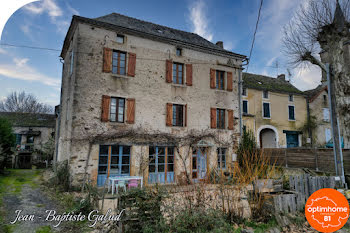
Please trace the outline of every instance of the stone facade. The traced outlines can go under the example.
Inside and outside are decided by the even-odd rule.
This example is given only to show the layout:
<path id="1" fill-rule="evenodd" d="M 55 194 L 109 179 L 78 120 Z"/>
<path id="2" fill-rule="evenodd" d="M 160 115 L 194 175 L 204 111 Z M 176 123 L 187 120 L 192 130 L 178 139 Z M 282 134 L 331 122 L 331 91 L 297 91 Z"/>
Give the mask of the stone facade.
<path id="1" fill-rule="evenodd" d="M 73 177 L 73 181 L 77 183 L 89 180 L 101 186 L 108 175 L 120 175 L 117 171 L 120 167 L 111 167 L 114 148 L 124 148 L 122 153 L 129 155 L 119 165 L 127 171 L 127 162 L 130 170 L 123 175 L 142 176 L 146 184 L 149 179 L 149 157 L 150 147 L 173 148 L 174 160 L 173 177 L 164 182 L 177 183 L 185 177 L 190 177 L 193 165 L 192 152 L 197 148 L 203 148 L 202 152 L 206 155 L 206 172 L 218 166 L 217 147 L 226 148 L 226 165 L 232 161 L 239 136 L 239 118 L 238 81 L 244 56 L 236 54 L 220 49 L 199 48 L 189 43 L 174 40 L 170 42 L 159 38 L 150 38 L 148 34 L 127 29 L 110 28 L 90 20 L 84 20 L 80 17 L 73 20 L 67 35 L 62 53 L 64 61 L 61 96 L 56 156 L 58 162 L 68 159 Z M 131 54 L 136 54 L 136 64 L 133 76 L 115 74 L 103 71 L 106 48 L 116 51 L 126 52 L 127 56 L 126 70 L 130 64 L 128 58 Z M 107 121 L 103 120 L 103 96 L 124 98 L 124 121 L 120 123 L 110 121 L 111 115 Z M 166 82 L 166 60 L 183 64 L 184 81 L 192 77 L 192 85 L 170 83 Z M 168 116 L 167 107 L 169 103 L 184 106 L 184 126 L 167 126 L 167 117 L 172 119 L 172 115 Z M 211 69 L 225 71 L 225 90 L 210 89 Z M 225 129 L 211 128 L 211 108 L 225 109 Z M 107 155 L 107 174 L 102 171 L 101 145 L 110 145 Z M 117 34 L 122 34 L 125 42 L 117 43 Z M 134 110 L 130 111 L 129 99 L 134 99 Z M 228 73 L 232 73 L 232 83 L 228 83 Z M 171 149 L 166 149 L 167 159 L 171 160 L 169 156 Z M 232 84 L 233 90 L 227 92 L 226 87 Z M 187 64 L 191 64 L 192 72 L 187 71 Z M 165 170 L 171 169 L 165 161 Z M 180 47 L 181 55 L 175 54 Z M 112 111 L 108 103 L 107 111 Z M 233 119 L 229 115 L 233 109 Z M 129 121 L 132 114 L 133 121 Z"/>

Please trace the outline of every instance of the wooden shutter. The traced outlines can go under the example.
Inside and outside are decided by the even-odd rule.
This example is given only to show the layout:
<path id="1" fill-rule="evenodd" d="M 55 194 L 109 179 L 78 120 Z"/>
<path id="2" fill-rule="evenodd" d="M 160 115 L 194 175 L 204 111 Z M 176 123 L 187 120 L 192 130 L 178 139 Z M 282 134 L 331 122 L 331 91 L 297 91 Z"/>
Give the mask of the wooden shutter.
<path id="1" fill-rule="evenodd" d="M 136 54 L 134 53 L 128 53 L 128 65 L 127 63 L 128 68 L 127 75 L 130 76 L 134 77 L 135 76 L 136 60 Z"/>
<path id="2" fill-rule="evenodd" d="M 187 127 L 187 103 L 184 107 L 184 116 L 185 114 L 184 119 L 185 117 L 184 122 L 184 126 Z"/>
<path id="3" fill-rule="evenodd" d="M 210 69 L 210 88 L 215 89 L 216 88 L 215 81 L 215 70 L 214 69 Z"/>
<path id="4" fill-rule="evenodd" d="M 227 91 L 232 91 L 233 89 L 233 83 L 232 72 L 227 72 Z"/>
<path id="5" fill-rule="evenodd" d="M 166 108 L 166 126 L 172 126 L 172 116 L 173 114 L 172 111 L 173 113 L 172 109 L 173 105 L 171 103 L 167 103 Z"/>
<path id="6" fill-rule="evenodd" d="M 103 72 L 111 72 L 112 70 L 112 49 L 108 48 L 104 48 L 103 59 Z"/>
<path id="7" fill-rule="evenodd" d="M 102 102 L 101 121 L 104 122 L 108 122 L 109 118 L 109 114 L 110 104 L 111 97 L 106 95 L 103 95 L 102 98 Z"/>
<path id="8" fill-rule="evenodd" d="M 172 60 L 166 60 L 166 81 L 167 83 L 171 83 L 172 81 Z"/>
<path id="9" fill-rule="evenodd" d="M 192 86 L 192 64 L 186 64 L 186 85 L 188 86 Z"/>
<path id="10" fill-rule="evenodd" d="M 229 110 L 227 111 L 228 113 L 228 128 L 229 130 L 233 130 L 234 128 L 234 117 L 233 110 Z"/>
<path id="11" fill-rule="evenodd" d="M 211 128 L 214 128 L 215 130 L 216 126 L 216 113 L 217 109 L 215 108 L 211 108 L 210 114 L 211 124 Z"/>
<path id="12" fill-rule="evenodd" d="M 130 124 L 133 124 L 135 121 L 135 99 L 127 99 L 127 109 L 126 122 Z"/>

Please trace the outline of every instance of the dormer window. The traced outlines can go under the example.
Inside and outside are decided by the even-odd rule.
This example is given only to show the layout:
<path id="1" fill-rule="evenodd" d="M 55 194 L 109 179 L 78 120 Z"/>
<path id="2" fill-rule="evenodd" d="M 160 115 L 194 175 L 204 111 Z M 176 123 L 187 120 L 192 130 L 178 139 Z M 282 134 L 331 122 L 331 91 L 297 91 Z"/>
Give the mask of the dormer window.
<path id="1" fill-rule="evenodd" d="M 125 36 L 120 34 L 117 34 L 117 39 L 115 40 L 119 43 L 123 44 L 125 39 Z"/>
<path id="2" fill-rule="evenodd" d="M 182 54 L 182 49 L 181 48 L 177 48 L 176 50 L 176 54 L 177 56 L 181 56 Z"/>

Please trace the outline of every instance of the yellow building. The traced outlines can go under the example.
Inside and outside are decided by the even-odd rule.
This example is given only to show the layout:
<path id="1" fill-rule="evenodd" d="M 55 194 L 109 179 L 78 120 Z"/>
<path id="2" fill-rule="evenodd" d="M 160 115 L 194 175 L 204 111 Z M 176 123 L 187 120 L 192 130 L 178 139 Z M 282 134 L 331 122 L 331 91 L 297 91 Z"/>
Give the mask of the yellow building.
<path id="1" fill-rule="evenodd" d="M 243 127 L 254 132 L 258 146 L 265 148 L 275 148 L 298 147 L 302 146 L 302 129 L 306 122 L 307 118 L 307 103 L 304 93 L 285 80 L 285 75 L 280 75 L 276 78 L 260 75 L 247 73 L 243 73 L 242 108 Z"/>

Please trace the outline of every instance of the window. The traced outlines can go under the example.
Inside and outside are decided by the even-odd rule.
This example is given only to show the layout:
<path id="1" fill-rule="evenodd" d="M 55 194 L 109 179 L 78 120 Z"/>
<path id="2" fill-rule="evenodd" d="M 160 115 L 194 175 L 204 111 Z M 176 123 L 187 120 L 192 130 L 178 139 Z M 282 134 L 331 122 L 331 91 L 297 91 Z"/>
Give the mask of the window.
<path id="1" fill-rule="evenodd" d="M 289 118 L 289 120 L 295 120 L 295 107 L 293 106 L 288 106 Z"/>
<path id="2" fill-rule="evenodd" d="M 225 129 L 225 109 L 217 109 L 217 128 L 220 129 Z"/>
<path id="3" fill-rule="evenodd" d="M 117 33 L 117 37 L 116 41 L 119 43 L 124 43 L 124 39 L 125 39 L 124 35 L 118 34 Z"/>
<path id="4" fill-rule="evenodd" d="M 224 82 L 225 78 L 224 79 L 225 72 L 223 71 L 216 71 L 216 89 L 223 90 L 225 89 L 225 80 Z"/>
<path id="5" fill-rule="evenodd" d="M 226 169 L 226 148 L 217 148 L 218 162 L 218 169 Z"/>
<path id="6" fill-rule="evenodd" d="M 112 73 L 116 74 L 125 75 L 126 73 L 126 53 L 118 51 L 113 51 L 112 64 Z"/>
<path id="7" fill-rule="evenodd" d="M 269 97 L 269 92 L 266 90 L 264 90 L 263 93 L 263 98 L 268 99 Z"/>
<path id="8" fill-rule="evenodd" d="M 27 137 L 27 141 L 25 142 L 30 143 L 34 143 L 34 136 L 32 135 L 28 135 Z"/>
<path id="9" fill-rule="evenodd" d="M 271 117 L 270 108 L 270 103 L 263 103 L 263 118 L 269 118 Z"/>
<path id="10" fill-rule="evenodd" d="M 183 84 L 183 64 L 177 63 L 173 63 L 173 83 L 176 84 Z"/>
<path id="11" fill-rule="evenodd" d="M 124 122 L 125 108 L 125 99 L 123 98 L 119 98 L 113 97 L 111 98 L 110 113 L 110 121 L 123 123 Z"/>
<path id="12" fill-rule="evenodd" d="M 247 89 L 248 88 L 244 87 L 242 89 L 242 96 L 247 96 Z"/>
<path id="13" fill-rule="evenodd" d="M 15 134 L 16 139 L 15 142 L 16 147 L 17 145 L 21 145 L 21 143 L 22 135 L 20 134 Z"/>
<path id="14" fill-rule="evenodd" d="M 291 93 L 289 96 L 289 101 L 292 102 L 294 101 L 294 97 Z"/>
<path id="15" fill-rule="evenodd" d="M 248 114 L 248 101 L 247 100 L 243 100 L 243 113 Z"/>
<path id="16" fill-rule="evenodd" d="M 183 127 L 183 105 L 181 105 L 173 104 L 173 116 L 172 125 L 175 126 L 179 126 Z"/>
<path id="17" fill-rule="evenodd" d="M 332 134 L 331 129 L 327 128 L 325 128 L 325 139 L 327 144 L 332 138 Z"/>
<path id="18" fill-rule="evenodd" d="M 181 56 L 182 54 L 182 49 L 181 48 L 177 48 L 176 50 L 176 54 L 177 56 Z"/>
<path id="19" fill-rule="evenodd" d="M 97 182 L 98 186 L 102 186 L 105 182 L 108 177 L 119 176 L 126 176 L 130 175 L 130 152 L 131 146 L 113 145 L 100 145 L 99 157 L 98 172 L 98 180 Z"/>
<path id="20" fill-rule="evenodd" d="M 327 122 L 331 121 L 330 120 L 330 118 L 329 109 L 327 108 L 323 108 L 323 120 Z"/>
<path id="21" fill-rule="evenodd" d="M 174 181 L 174 147 L 156 147 L 152 146 L 150 147 L 149 148 L 149 183 L 173 183 Z"/>
<path id="22" fill-rule="evenodd" d="M 325 95 L 323 95 L 323 102 L 326 106 L 327 102 L 327 96 Z"/>
<path id="23" fill-rule="evenodd" d="M 69 74 L 71 75 L 73 73 L 74 61 L 74 50 L 72 49 L 70 56 L 70 70 Z"/>

